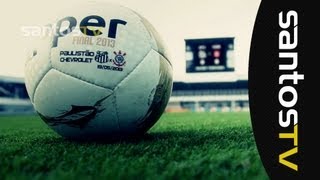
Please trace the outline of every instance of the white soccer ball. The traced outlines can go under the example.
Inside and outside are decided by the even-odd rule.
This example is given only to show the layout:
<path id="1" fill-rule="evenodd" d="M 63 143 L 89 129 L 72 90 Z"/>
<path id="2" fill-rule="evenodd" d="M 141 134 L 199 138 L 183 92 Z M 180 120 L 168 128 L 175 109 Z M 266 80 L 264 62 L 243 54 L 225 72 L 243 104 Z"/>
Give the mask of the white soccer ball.
<path id="1" fill-rule="evenodd" d="M 103 138 L 142 134 L 155 124 L 164 111 L 172 91 L 172 68 L 167 51 L 157 32 L 148 21 L 130 9 L 116 5 L 104 3 L 89 3 L 70 11 L 51 26 L 53 33 L 48 33 L 47 37 L 42 39 L 43 43 L 33 54 L 31 58 L 27 60 L 25 68 L 25 81 L 28 93 L 35 109 L 46 124 L 63 137 L 81 139 Z"/>

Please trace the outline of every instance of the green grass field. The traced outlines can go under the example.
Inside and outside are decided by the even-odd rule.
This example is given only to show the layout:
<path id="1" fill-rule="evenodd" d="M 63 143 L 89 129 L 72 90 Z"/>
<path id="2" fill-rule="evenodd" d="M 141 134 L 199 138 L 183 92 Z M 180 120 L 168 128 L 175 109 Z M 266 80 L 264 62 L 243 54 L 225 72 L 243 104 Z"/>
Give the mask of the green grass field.
<path id="1" fill-rule="evenodd" d="M 110 143 L 79 143 L 65 140 L 50 129 L 36 116 L 10 116 L 0 117 L 0 180 L 11 179 L 103 179 L 229 179 L 268 179 L 259 157 L 255 144 L 251 126 L 249 113 L 166 113 L 161 118 L 148 134 L 140 139 L 114 142 Z"/>

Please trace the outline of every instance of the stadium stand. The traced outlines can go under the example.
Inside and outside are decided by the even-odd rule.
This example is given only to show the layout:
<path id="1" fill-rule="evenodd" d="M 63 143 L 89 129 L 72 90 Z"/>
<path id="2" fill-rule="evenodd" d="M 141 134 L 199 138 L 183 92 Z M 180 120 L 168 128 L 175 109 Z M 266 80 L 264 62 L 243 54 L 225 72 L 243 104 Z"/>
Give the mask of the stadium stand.
<path id="1" fill-rule="evenodd" d="M 35 112 L 30 101 L 25 87 L 24 80 L 23 78 L 0 76 L 0 115 L 7 114 L 28 114 L 33 113 Z"/>
<path id="2" fill-rule="evenodd" d="M 248 92 L 248 80 L 239 80 L 234 82 L 222 82 L 192 83 L 178 82 L 174 82 L 172 95 L 169 103 L 166 110 L 167 112 L 194 111 L 198 112 L 205 111 L 216 112 L 245 111 L 249 111 Z"/>

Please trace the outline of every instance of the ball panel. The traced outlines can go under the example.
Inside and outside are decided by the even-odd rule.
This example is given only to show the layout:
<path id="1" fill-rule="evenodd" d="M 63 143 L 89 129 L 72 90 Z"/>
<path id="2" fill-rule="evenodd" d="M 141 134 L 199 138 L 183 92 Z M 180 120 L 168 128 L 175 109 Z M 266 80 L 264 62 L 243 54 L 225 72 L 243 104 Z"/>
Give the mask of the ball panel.
<path id="1" fill-rule="evenodd" d="M 123 7 L 106 6 L 105 7 L 103 2 L 101 5 L 97 4 L 90 4 L 86 9 L 82 9 L 79 13 L 75 12 L 71 14 L 78 22 L 78 24 L 72 32 L 62 37 L 58 37 L 57 47 L 53 47 L 51 50 L 51 57 L 52 65 L 55 69 L 80 78 L 106 88 L 112 89 L 137 66 L 150 50 L 151 48 L 151 39 L 140 19 L 136 14 L 128 9 Z M 82 33 L 79 25 L 82 20 L 91 15 L 100 16 L 105 22 L 105 27 L 87 27 L 89 28 L 101 31 L 102 35 L 93 36 L 89 36 Z M 125 25 L 121 24 L 117 24 L 116 38 L 108 38 L 111 19 L 117 19 L 125 22 Z"/>
<path id="2" fill-rule="evenodd" d="M 119 123 L 121 131 L 135 133 L 140 132 L 140 128 L 144 127 L 144 130 L 148 129 L 158 120 L 160 116 L 156 117 L 148 118 L 153 112 L 157 111 L 161 115 L 164 109 L 157 109 L 159 104 L 165 107 L 169 97 L 168 95 L 171 93 L 171 85 L 169 85 L 170 90 L 165 87 L 168 82 L 172 84 L 172 79 L 168 76 L 172 75 L 172 70 L 170 65 L 167 61 L 162 59 L 162 56 L 158 52 L 151 50 L 149 54 L 145 57 L 142 63 L 126 78 L 120 83 L 115 90 L 116 101 Z M 148 120 L 148 127 L 145 127 L 146 120 Z"/>
<path id="3" fill-rule="evenodd" d="M 111 115 L 102 121 L 106 124 L 104 127 L 109 126 L 113 128 L 118 126 L 117 120 L 112 105 L 112 101 L 107 101 L 107 99 L 111 98 L 113 91 L 108 89 L 102 88 L 80 80 L 76 78 L 66 75 L 56 70 L 52 69 L 47 73 L 39 84 L 35 93 L 34 102 L 35 109 L 46 123 L 51 127 L 66 126 L 73 128 L 79 131 L 89 127 L 91 121 L 95 121 L 97 117 L 101 117 L 101 113 L 106 111 Z M 99 120 L 97 123 L 101 123 Z"/>
<path id="4" fill-rule="evenodd" d="M 102 108 L 100 112 L 96 114 L 96 115 L 85 127 L 79 128 L 63 124 L 58 126 L 51 126 L 56 132 L 64 137 L 74 139 L 88 140 L 93 139 L 106 139 L 115 138 L 121 135 L 120 132 L 117 115 L 115 108 L 115 97 L 116 96 L 112 95 L 111 96 L 107 98 L 101 102 L 101 106 Z"/>
<path id="5" fill-rule="evenodd" d="M 114 92 L 116 97 L 116 105 L 118 114 L 119 122 L 121 130 L 126 131 L 136 131 L 136 120 L 140 118 L 145 115 L 150 105 L 149 103 L 152 101 L 152 91 L 156 86 L 159 79 L 159 75 L 158 71 L 159 67 L 159 57 L 158 53 L 153 50 L 151 50 L 148 54 L 135 70 L 128 76 L 116 87 Z"/>
<path id="6" fill-rule="evenodd" d="M 50 52 L 50 46 L 51 46 L 50 42 L 52 38 L 48 37 L 41 39 L 39 39 L 39 46 L 34 48 L 36 49 L 33 53 L 32 57 L 26 61 L 25 66 L 25 83 L 28 94 L 31 101 L 32 103 L 34 100 L 34 93 L 37 86 L 40 81 L 44 76 L 51 68 L 50 57 L 49 58 Z"/>
<path id="7" fill-rule="evenodd" d="M 148 110 L 145 116 L 137 122 L 137 128 L 139 133 L 144 133 L 148 131 L 156 122 L 161 116 L 163 113 L 169 101 L 172 91 L 173 81 L 172 77 L 173 77 L 171 64 L 169 63 L 168 59 L 162 56 L 162 54 L 159 54 L 159 80 L 155 89 L 154 93 L 152 93 L 152 101 Z"/>

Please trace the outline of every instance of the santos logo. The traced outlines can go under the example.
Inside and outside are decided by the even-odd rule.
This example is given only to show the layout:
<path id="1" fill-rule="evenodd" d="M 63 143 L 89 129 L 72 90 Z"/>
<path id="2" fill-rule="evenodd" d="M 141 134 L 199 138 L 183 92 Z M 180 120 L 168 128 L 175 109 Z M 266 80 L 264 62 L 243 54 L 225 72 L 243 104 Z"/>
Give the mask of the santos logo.
<path id="1" fill-rule="evenodd" d="M 106 22 L 102 17 L 95 15 L 91 15 L 82 19 L 79 25 L 80 31 L 84 34 L 88 36 L 98 36 L 103 34 L 103 32 L 99 29 L 107 27 L 106 26 Z M 62 19 L 58 21 L 55 29 L 53 41 L 52 48 L 57 47 L 58 41 L 59 38 L 65 36 L 70 33 L 76 28 L 77 24 L 77 19 L 74 17 L 70 16 Z M 109 23 L 108 30 L 108 34 L 107 32 L 106 37 L 115 39 L 116 38 L 118 25 L 126 25 L 127 23 L 126 21 L 119 19 L 111 19 Z M 68 25 L 67 27 L 61 26 L 65 24 L 69 24 Z M 92 30 L 92 29 L 96 27 L 98 29 Z"/>
<path id="2" fill-rule="evenodd" d="M 296 11 L 290 10 L 292 11 L 287 12 L 285 18 L 283 12 L 279 12 L 279 25 L 282 29 L 279 34 L 279 72 L 286 73 L 279 76 L 279 85 L 282 86 L 279 91 L 278 95 L 278 99 L 281 106 L 284 110 L 279 111 L 278 118 L 279 125 L 283 128 L 289 128 L 293 127 L 293 132 L 289 133 L 279 133 L 279 138 L 292 140 L 293 144 L 292 148 L 287 150 L 279 155 L 279 163 L 280 163 L 298 172 L 298 165 L 295 163 L 289 160 L 289 157 L 294 155 L 298 153 L 298 112 L 295 107 L 298 101 L 298 93 L 295 87 L 298 86 L 299 80 L 304 80 L 304 75 L 298 73 L 297 69 L 298 65 L 298 52 L 295 50 L 298 45 L 298 15 Z M 285 98 L 289 96 L 290 98 Z M 287 73 L 291 72 L 291 74 Z"/>

